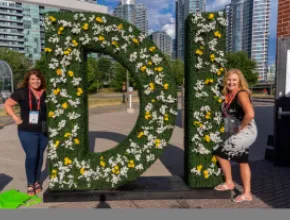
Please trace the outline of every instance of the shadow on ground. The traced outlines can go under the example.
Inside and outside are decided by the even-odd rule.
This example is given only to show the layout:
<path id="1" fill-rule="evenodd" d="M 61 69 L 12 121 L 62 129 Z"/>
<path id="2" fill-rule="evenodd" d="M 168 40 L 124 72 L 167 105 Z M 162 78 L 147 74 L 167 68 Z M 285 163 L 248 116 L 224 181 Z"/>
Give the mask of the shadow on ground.
<path id="1" fill-rule="evenodd" d="M 13 178 L 5 174 L 1 173 L 0 174 L 0 191 L 2 191 L 13 179 Z"/>
<path id="2" fill-rule="evenodd" d="M 252 194 L 259 199 L 273 208 L 290 208 L 290 168 L 286 167 L 275 167 L 271 162 L 264 160 L 258 161 L 251 161 L 250 164 L 252 175 L 251 185 L 252 189 Z M 233 177 L 234 181 L 240 185 L 242 185 L 239 169 L 239 165 L 235 164 L 232 167 Z M 239 191 L 242 192 L 242 190 Z"/>
<path id="3" fill-rule="evenodd" d="M 168 145 L 164 152 L 160 158 L 161 161 L 168 170 L 173 176 L 183 176 L 184 158 L 184 151 L 176 146 L 172 145 Z M 102 131 L 96 131 L 92 132 L 89 132 L 89 140 L 90 152 L 94 152 L 95 146 L 95 139 L 105 139 L 113 141 L 119 143 L 124 140 L 127 136 L 119 133 Z"/>

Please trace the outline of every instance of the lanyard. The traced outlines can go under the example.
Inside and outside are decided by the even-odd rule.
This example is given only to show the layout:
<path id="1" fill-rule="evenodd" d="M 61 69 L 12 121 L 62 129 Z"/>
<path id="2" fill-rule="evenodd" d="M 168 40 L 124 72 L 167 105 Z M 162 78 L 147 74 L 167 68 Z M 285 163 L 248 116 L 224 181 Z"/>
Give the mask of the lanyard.
<path id="1" fill-rule="evenodd" d="M 32 93 L 30 89 L 29 90 L 29 103 L 30 111 L 32 111 L 32 94 L 30 93 Z M 40 96 L 39 99 L 37 101 L 37 111 L 41 110 L 40 109 Z"/>

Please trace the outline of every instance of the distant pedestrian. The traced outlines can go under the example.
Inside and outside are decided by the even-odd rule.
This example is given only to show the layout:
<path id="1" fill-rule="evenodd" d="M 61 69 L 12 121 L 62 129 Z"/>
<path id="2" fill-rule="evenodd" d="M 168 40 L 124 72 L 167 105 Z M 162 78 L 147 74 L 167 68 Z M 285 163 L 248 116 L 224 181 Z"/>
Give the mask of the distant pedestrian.
<path id="1" fill-rule="evenodd" d="M 32 69 L 25 74 L 24 79 L 19 87 L 6 101 L 4 106 L 6 111 L 13 119 L 18 126 L 18 135 L 26 156 L 25 165 L 27 180 L 27 193 L 30 195 L 34 195 L 42 191 L 42 185 L 40 179 L 43 162 L 43 155 L 48 143 L 48 140 L 46 128 L 46 118 L 47 113 L 45 101 L 46 97 L 46 91 L 45 93 L 46 85 L 45 78 L 42 72 L 36 69 Z M 20 118 L 16 115 L 13 109 L 16 105 L 20 105 Z"/>
<path id="2" fill-rule="evenodd" d="M 232 177 L 230 161 L 235 161 L 239 163 L 241 176 L 244 188 L 244 192 L 233 200 L 235 202 L 252 201 L 251 188 L 251 171 L 248 163 L 249 157 L 249 148 L 255 141 L 257 137 L 257 127 L 254 118 L 255 114 L 250 97 L 251 94 L 244 76 L 242 72 L 238 69 L 230 69 L 225 75 L 223 93 L 226 98 L 225 102 L 222 108 L 223 116 L 225 124 L 225 138 L 223 143 L 214 153 L 216 156 L 224 174 L 225 178 L 225 182 L 215 187 L 215 190 L 222 191 L 234 189 L 234 183 Z"/>

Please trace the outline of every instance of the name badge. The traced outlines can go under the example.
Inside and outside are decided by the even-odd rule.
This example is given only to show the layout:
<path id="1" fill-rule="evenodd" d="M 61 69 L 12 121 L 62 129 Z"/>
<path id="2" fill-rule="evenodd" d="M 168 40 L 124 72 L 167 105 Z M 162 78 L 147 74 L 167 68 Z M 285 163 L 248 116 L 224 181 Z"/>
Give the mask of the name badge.
<path id="1" fill-rule="evenodd" d="M 29 124 L 38 124 L 39 118 L 39 112 L 37 111 L 30 111 L 29 114 Z"/>

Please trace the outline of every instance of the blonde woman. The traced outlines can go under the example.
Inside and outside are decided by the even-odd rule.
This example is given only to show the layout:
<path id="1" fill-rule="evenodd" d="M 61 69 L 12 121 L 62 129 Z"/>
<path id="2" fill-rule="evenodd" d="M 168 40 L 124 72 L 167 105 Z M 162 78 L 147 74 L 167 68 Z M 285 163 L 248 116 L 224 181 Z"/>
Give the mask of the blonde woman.
<path id="1" fill-rule="evenodd" d="M 230 161 L 235 161 L 239 163 L 241 176 L 244 188 L 244 192 L 233 200 L 235 202 L 252 201 L 251 188 L 251 171 L 248 163 L 249 155 L 249 148 L 255 141 L 257 137 L 257 127 L 254 119 L 255 113 L 250 99 L 251 93 L 248 87 L 248 84 L 242 72 L 238 69 L 230 69 L 225 75 L 223 85 L 223 94 L 226 98 L 222 108 L 223 116 L 225 124 L 225 140 L 221 146 L 214 153 L 216 156 L 224 174 L 225 178 L 225 182 L 215 187 L 215 190 L 222 191 L 235 189 L 234 183 L 232 178 Z"/>

